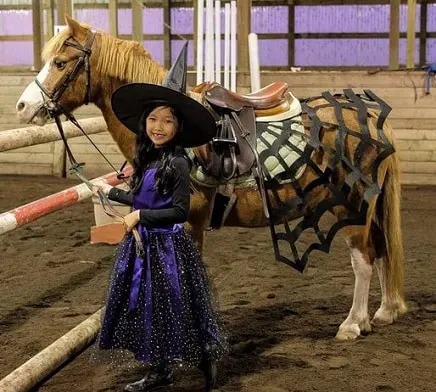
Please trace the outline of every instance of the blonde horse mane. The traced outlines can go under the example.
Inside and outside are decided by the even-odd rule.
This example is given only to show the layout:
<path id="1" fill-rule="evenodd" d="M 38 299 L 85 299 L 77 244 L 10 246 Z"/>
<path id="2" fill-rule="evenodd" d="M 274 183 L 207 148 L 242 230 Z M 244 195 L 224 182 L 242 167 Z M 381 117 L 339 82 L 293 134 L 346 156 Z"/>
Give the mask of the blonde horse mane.
<path id="1" fill-rule="evenodd" d="M 98 33 L 101 39 L 101 47 L 97 65 L 97 72 L 101 74 L 116 78 L 128 82 L 146 82 L 160 85 L 166 73 L 163 67 L 153 60 L 149 52 L 147 52 L 139 42 L 123 40 L 113 37 L 106 33 L 99 31 Z M 72 35 L 69 29 L 64 29 L 47 43 L 42 54 L 43 60 L 47 61 L 59 52 L 67 39 Z M 90 30 L 89 26 L 81 24 L 83 28 Z"/>
<path id="2" fill-rule="evenodd" d="M 102 46 L 98 60 L 97 71 L 101 74 L 106 75 L 130 82 L 144 82 L 156 84 L 161 84 L 166 72 L 163 67 L 153 60 L 149 52 L 147 52 L 139 42 L 122 40 L 113 37 L 105 33 L 101 33 Z"/>

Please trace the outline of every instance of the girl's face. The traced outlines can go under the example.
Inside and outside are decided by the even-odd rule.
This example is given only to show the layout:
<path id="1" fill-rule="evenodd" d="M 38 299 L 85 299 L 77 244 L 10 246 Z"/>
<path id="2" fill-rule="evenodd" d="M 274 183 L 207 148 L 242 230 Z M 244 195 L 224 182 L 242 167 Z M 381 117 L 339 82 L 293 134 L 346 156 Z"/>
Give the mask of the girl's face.
<path id="1" fill-rule="evenodd" d="M 153 143 L 156 147 L 160 147 L 165 145 L 169 143 L 175 136 L 178 130 L 178 121 L 173 112 L 171 108 L 164 106 L 159 106 L 152 111 L 146 118 L 146 132 L 148 136 Z"/>

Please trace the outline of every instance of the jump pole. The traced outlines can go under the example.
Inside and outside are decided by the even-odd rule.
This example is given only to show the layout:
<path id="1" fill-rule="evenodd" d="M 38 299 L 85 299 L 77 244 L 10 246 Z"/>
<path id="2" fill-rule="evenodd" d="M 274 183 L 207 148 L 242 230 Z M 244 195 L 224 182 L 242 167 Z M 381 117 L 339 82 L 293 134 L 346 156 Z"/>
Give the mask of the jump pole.
<path id="1" fill-rule="evenodd" d="M 19 227 L 36 220 L 41 217 L 69 206 L 92 196 L 92 191 L 83 183 L 54 194 L 27 204 L 4 213 L 0 214 L 0 235 L 11 231 Z M 117 185 L 123 182 L 119 180 L 115 171 L 104 176 L 91 180 L 92 183 L 97 185 L 106 183 L 112 185 Z M 132 168 L 128 167 L 123 173 L 129 176 L 132 172 Z"/>
<path id="2" fill-rule="evenodd" d="M 33 357 L 0 381 L 0 391 L 5 392 L 26 392 L 33 388 L 56 370 L 68 360 L 80 353 L 84 349 L 88 347 L 97 336 L 99 330 L 102 308 L 94 314 Z"/>
<path id="3" fill-rule="evenodd" d="M 225 3 L 224 8 L 225 21 L 224 26 L 224 87 L 230 90 L 230 29 L 231 7 L 229 3 Z"/>
<path id="4" fill-rule="evenodd" d="M 237 12 L 236 1 L 232 0 L 230 4 L 231 5 L 230 10 L 230 91 L 236 92 L 237 81 L 236 80 L 237 57 Z"/>
<path id="5" fill-rule="evenodd" d="M 260 77 L 259 57 L 258 46 L 258 39 L 257 34 L 251 32 L 248 36 L 249 54 L 250 70 L 251 88 L 251 92 L 257 91 L 261 88 Z"/>
<path id="6" fill-rule="evenodd" d="M 55 123 L 42 126 L 33 126 L 4 131 L 0 132 L 0 152 L 6 151 L 29 146 L 60 140 L 60 135 Z M 78 121 L 85 130 L 87 134 L 93 134 L 107 131 L 107 125 L 102 116 Z M 70 138 L 83 136 L 82 132 L 70 122 L 68 121 L 62 123 L 66 138 Z"/>
<path id="7" fill-rule="evenodd" d="M 215 25 L 214 23 L 215 29 L 215 76 L 214 81 L 221 84 L 221 0 L 215 0 Z"/>
<path id="8" fill-rule="evenodd" d="M 206 18 L 205 33 L 206 37 L 205 41 L 205 76 L 204 80 L 207 82 L 212 82 L 215 78 L 214 63 L 215 61 L 214 56 L 215 52 L 214 43 L 214 0 L 206 0 Z"/>
<path id="9" fill-rule="evenodd" d="M 197 86 L 202 83 L 204 79 L 203 71 L 204 65 L 204 0 L 197 0 L 197 59 L 196 82 Z"/>

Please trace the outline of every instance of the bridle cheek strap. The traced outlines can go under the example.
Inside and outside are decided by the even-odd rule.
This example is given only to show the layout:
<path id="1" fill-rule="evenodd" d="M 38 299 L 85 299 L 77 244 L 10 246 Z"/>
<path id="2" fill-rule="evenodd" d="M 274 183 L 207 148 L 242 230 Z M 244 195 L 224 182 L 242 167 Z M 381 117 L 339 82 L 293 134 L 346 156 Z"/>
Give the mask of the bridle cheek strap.
<path id="1" fill-rule="evenodd" d="M 60 98 L 67 88 L 70 82 L 74 80 L 84 65 L 86 76 L 86 89 L 84 103 L 89 104 L 91 98 L 90 83 L 91 74 L 90 73 L 90 56 L 92 52 L 91 48 L 95 37 L 95 32 L 88 35 L 85 45 L 83 46 L 79 43 L 69 41 L 71 37 L 65 41 L 64 45 L 72 47 L 82 52 L 75 63 L 59 82 L 51 93 L 41 84 L 36 77 L 35 82 L 45 96 L 49 98 L 45 103 L 45 107 L 51 114 L 62 113 L 63 110 L 59 103 Z"/>

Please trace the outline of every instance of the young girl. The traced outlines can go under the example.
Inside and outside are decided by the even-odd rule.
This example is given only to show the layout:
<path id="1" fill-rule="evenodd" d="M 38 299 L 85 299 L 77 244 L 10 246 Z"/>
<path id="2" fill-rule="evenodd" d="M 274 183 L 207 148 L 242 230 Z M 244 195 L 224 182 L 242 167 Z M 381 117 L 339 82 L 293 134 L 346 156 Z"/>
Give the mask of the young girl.
<path id="1" fill-rule="evenodd" d="M 126 350 L 132 353 L 137 360 L 148 365 L 150 370 L 142 379 L 125 386 L 126 391 L 149 391 L 172 384 L 173 380 L 172 366 L 183 363 L 198 367 L 204 372 L 207 392 L 213 388 L 216 370 L 215 363 L 227 350 L 220 321 L 212 303 L 208 281 L 201 257 L 189 235 L 185 232 L 182 225 L 187 219 L 190 199 L 189 166 L 183 147 L 205 144 L 215 133 L 215 122 L 204 107 L 180 92 L 161 86 L 142 84 L 131 84 L 119 88 L 112 97 L 113 110 L 120 121 L 138 135 L 130 193 L 116 188 L 105 189 L 110 199 L 132 205 L 134 210 L 123 219 L 128 233 L 119 247 L 109 290 L 107 303 L 97 347 L 104 350 Z M 139 249 L 131 232 L 135 226 L 138 230 L 143 244 L 143 253 Z"/>

